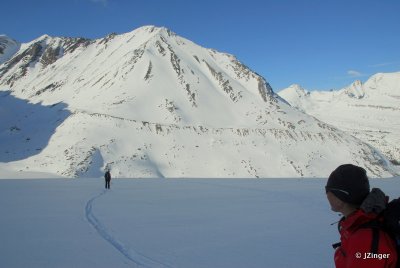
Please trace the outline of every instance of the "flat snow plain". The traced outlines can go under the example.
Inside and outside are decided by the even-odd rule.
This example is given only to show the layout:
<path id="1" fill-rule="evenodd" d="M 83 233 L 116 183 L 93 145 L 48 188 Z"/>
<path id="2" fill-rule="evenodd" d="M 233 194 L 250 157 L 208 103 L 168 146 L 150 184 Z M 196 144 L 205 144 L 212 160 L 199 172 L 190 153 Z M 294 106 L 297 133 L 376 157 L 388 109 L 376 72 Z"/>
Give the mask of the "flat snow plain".
<path id="1" fill-rule="evenodd" d="M 327 179 L 113 179 L 110 191 L 104 189 L 103 179 L 44 179 L 0 180 L 0 267 L 179 267 L 183 268 L 202 267 L 206 268 L 265 267 L 333 267 L 333 251 L 331 244 L 339 240 L 336 225 L 330 225 L 339 219 L 339 215 L 331 211 L 325 196 L 324 187 Z M 400 177 L 389 179 L 371 179 L 371 186 L 380 188 L 392 198 L 400 195 Z"/>

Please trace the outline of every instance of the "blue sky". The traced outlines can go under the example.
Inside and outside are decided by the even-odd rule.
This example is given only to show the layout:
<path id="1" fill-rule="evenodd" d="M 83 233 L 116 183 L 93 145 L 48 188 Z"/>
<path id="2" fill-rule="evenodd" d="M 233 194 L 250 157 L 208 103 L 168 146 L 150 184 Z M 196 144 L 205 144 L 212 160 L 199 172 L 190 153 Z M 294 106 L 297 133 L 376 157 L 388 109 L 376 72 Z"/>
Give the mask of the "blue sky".
<path id="1" fill-rule="evenodd" d="M 267 79 L 276 92 L 296 82 L 307 89 L 338 89 L 348 85 L 357 79 L 366 81 L 370 75 L 380 72 L 389 72 L 400 71 L 400 0 L 264 0 L 225 0 L 221 1 L 215 0 L 73 0 L 7 0 L 1 4 L 1 15 L 0 34 L 5 34 L 21 42 L 28 42 L 42 35 L 96 38 L 100 38 L 112 32 L 125 33 L 145 25 L 165 26 L 180 35 L 202 46 L 235 55 L 239 60 Z"/>

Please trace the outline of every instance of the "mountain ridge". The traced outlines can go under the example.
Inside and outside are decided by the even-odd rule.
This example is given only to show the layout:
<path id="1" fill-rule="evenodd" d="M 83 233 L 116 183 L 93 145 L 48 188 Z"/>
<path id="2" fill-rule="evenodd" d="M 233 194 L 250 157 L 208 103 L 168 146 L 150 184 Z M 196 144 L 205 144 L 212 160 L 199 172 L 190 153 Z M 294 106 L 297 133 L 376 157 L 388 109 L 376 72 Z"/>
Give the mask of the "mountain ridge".
<path id="1" fill-rule="evenodd" d="M 349 133 L 375 147 L 385 154 L 393 163 L 400 164 L 400 140 L 396 137 L 400 130 L 400 89 L 400 72 L 392 73 L 378 73 L 372 76 L 364 83 L 358 80 L 343 89 L 332 91 L 308 91 L 304 89 L 305 95 L 297 94 L 295 89 L 290 87 L 277 93 L 294 107 L 317 118 Z"/>
<path id="2" fill-rule="evenodd" d="M 4 123 L 1 132 L 4 148 L 1 152 L 4 166 L 15 170 L 44 171 L 70 177 L 101 176 L 103 168 L 111 168 L 116 177 L 283 177 L 324 176 L 343 161 L 357 163 L 367 168 L 372 175 L 380 177 L 391 176 L 396 173 L 389 162 L 373 148 L 335 128 L 292 108 L 276 94 L 266 80 L 238 60 L 232 55 L 201 47 L 165 28 L 146 26 L 121 35 L 111 34 L 101 39 L 69 38 L 44 36 L 21 46 L 20 50 L 8 61 L 0 65 L 0 90 L 5 92 L 0 99 L 8 113 L 12 113 L 8 103 L 27 101 L 19 112 L 18 121 L 14 122 L 0 118 Z M 44 125 L 40 119 L 41 113 L 51 115 L 45 128 L 48 140 L 41 139 L 35 124 Z"/>

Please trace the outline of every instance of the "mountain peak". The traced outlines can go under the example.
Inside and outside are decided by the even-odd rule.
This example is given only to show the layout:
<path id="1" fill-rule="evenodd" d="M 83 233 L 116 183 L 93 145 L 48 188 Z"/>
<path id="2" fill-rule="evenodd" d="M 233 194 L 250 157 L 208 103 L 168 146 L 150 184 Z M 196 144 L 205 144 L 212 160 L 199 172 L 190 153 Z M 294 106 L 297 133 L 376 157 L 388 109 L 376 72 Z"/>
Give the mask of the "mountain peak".
<path id="1" fill-rule="evenodd" d="M 293 84 L 288 87 L 289 88 L 284 89 L 279 92 L 279 95 L 285 99 L 301 98 L 305 97 L 309 95 L 309 92 L 303 88 L 303 87 L 298 84 Z"/>
<path id="2" fill-rule="evenodd" d="M 293 89 L 293 90 L 305 92 L 306 91 L 301 85 L 297 84 L 293 84 L 288 87 Z"/>
<path id="3" fill-rule="evenodd" d="M 16 46 L 20 45 L 18 44 L 20 43 L 15 40 L 4 34 L 0 34 L 0 49 L 6 49 L 6 47 Z M 0 52 L 1 54 L 1 50 Z"/>
<path id="4" fill-rule="evenodd" d="M 0 64 L 4 63 L 5 62 L 11 58 L 19 49 L 21 45 L 20 43 L 15 40 L 11 38 L 6 35 L 2 34 L 1 36 L 0 34 Z"/>
<path id="5" fill-rule="evenodd" d="M 239 119 L 245 124 L 249 124 L 242 114 L 250 99 L 274 106 L 278 100 L 267 81 L 231 55 L 202 47 L 176 34 L 167 28 L 149 25 L 141 27 L 131 32 L 119 35 L 112 33 L 101 39 L 93 40 L 70 38 L 54 38 L 44 35 L 29 43 L 24 50 L 0 71 L 0 83 L 10 86 L 15 91 L 28 98 L 49 103 L 64 101 L 62 92 L 68 90 L 73 96 L 69 103 L 73 107 L 99 112 L 105 107 L 116 116 L 130 117 L 135 113 L 135 119 L 152 122 L 160 122 L 186 124 L 198 124 L 216 126 L 234 125 Z M 97 96 L 89 103 L 84 103 L 80 97 L 84 91 L 86 95 Z M 38 80 L 28 74 L 31 72 L 40 74 L 44 79 Z M 221 105 L 227 107 L 228 113 L 219 113 Z M 58 68 L 66 68 L 62 76 L 57 73 Z M 243 107 L 242 111 L 233 106 L 232 103 Z M 135 112 L 126 114 L 128 108 Z M 106 92 L 99 97 L 99 90 Z M 30 87 L 24 87 L 27 82 Z M 128 89 L 134 87 L 134 91 Z"/>
<path id="6" fill-rule="evenodd" d="M 17 41 L 5 34 L 0 34 L 0 40 L 7 40 L 15 43 L 19 43 Z"/>
<path id="7" fill-rule="evenodd" d="M 363 87 L 363 83 L 359 80 L 355 80 L 351 85 L 344 89 L 344 94 L 352 98 L 360 99 L 364 97 L 365 95 L 365 91 Z"/>
<path id="8" fill-rule="evenodd" d="M 178 35 L 166 27 L 160 26 L 162 27 L 151 25 L 145 25 L 125 34 L 136 35 L 152 35 L 150 36 L 157 35 L 162 35 L 165 37 L 177 36 Z"/>
<path id="9" fill-rule="evenodd" d="M 146 31 L 151 33 L 154 32 L 166 33 L 170 33 L 174 35 L 177 35 L 174 33 L 168 28 L 164 26 L 146 25 L 136 29 L 136 31 Z"/>
<path id="10" fill-rule="evenodd" d="M 47 41 L 52 38 L 52 37 L 46 34 L 44 34 L 32 41 L 33 42 L 38 42 Z"/>

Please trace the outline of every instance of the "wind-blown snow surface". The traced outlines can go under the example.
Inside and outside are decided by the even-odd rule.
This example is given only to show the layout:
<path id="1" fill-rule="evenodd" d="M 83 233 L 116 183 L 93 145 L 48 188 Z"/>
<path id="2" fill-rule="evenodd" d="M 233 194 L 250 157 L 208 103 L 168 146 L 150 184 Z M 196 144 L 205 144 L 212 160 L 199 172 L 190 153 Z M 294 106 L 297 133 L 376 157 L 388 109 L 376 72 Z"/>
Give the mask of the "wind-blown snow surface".
<path id="1" fill-rule="evenodd" d="M 188 40 L 178 36 L 168 29 L 146 26 L 131 32 L 119 35 L 113 34 L 101 39 L 67 38 L 44 36 L 22 45 L 18 52 L 0 66 L 0 107 L 0 128 L 0 166 L 18 171 L 47 172 L 69 177 L 96 177 L 102 175 L 104 168 L 111 167 L 116 177 L 280 177 L 323 176 L 342 163 L 354 163 L 365 167 L 373 177 L 390 177 L 396 174 L 388 160 L 372 147 L 345 133 L 294 109 L 276 95 L 265 79 L 238 61 L 234 56 L 201 47 Z M 20 105 L 18 111 L 10 103 Z"/>
<path id="2" fill-rule="evenodd" d="M 338 241 L 337 227 L 330 224 L 338 220 L 339 216 L 330 210 L 324 191 L 325 179 L 271 179 L 267 180 L 247 179 L 151 179 L 141 180 L 113 179 L 110 191 L 104 191 L 103 179 L 77 179 L 35 180 L 0 180 L 0 238 L 0 267 L 176 267 L 188 268 L 197 267 L 239 268 L 246 267 L 333 267 L 333 251 L 331 244 Z M 399 196 L 400 178 L 380 180 L 371 180 L 371 186 L 380 188 L 392 197 Z"/>
<path id="3" fill-rule="evenodd" d="M 340 90 L 327 92 L 319 91 L 313 91 L 309 92 L 298 85 L 294 85 L 277 93 L 286 100 L 293 106 L 321 120 L 349 133 L 350 134 L 372 145 L 386 155 L 391 161 L 400 166 L 400 72 L 394 73 L 381 73 L 371 76 L 364 84 L 359 81 L 355 82 L 350 86 Z"/>

